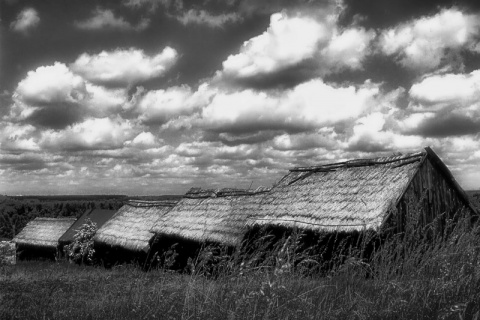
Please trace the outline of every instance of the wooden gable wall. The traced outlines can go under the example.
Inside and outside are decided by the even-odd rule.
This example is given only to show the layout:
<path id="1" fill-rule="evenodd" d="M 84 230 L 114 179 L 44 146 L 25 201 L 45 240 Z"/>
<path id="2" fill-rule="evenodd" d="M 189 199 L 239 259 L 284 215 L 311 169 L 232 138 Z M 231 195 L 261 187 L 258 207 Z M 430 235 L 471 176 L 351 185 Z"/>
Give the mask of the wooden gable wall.
<path id="1" fill-rule="evenodd" d="M 459 190 L 455 183 L 448 179 L 441 168 L 437 167 L 430 157 L 426 156 L 418 170 L 409 183 L 403 195 L 398 202 L 386 225 L 398 232 L 403 232 L 408 225 L 416 229 L 428 226 L 436 232 L 443 232 L 447 219 L 457 219 L 463 214 L 467 214 L 471 216 L 475 214 L 462 194 L 463 190 Z"/>

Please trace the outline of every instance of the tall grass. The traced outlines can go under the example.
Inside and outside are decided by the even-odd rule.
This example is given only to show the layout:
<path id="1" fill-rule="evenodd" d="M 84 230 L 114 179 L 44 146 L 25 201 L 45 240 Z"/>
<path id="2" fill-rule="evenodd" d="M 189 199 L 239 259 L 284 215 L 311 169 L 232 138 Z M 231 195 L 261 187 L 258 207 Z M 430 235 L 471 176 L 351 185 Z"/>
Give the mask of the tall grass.
<path id="1" fill-rule="evenodd" d="M 230 255 L 221 248 L 205 247 L 197 259 L 191 262 L 191 274 L 181 274 L 160 268 L 146 272 L 134 265 L 118 266 L 107 270 L 101 267 L 84 267 L 62 262 L 21 262 L 16 266 L 3 266 L 0 270 L 0 319 L 254 319 L 480 319 L 480 226 L 471 227 L 466 223 L 458 223 L 448 234 L 440 234 L 433 238 L 422 231 L 396 236 L 383 241 L 381 248 L 367 261 L 359 249 L 349 248 L 349 254 L 319 273 L 306 272 L 322 262 L 319 256 L 311 255 L 308 250 L 297 250 L 302 234 L 292 234 L 271 246 L 269 255 L 237 253 Z"/>

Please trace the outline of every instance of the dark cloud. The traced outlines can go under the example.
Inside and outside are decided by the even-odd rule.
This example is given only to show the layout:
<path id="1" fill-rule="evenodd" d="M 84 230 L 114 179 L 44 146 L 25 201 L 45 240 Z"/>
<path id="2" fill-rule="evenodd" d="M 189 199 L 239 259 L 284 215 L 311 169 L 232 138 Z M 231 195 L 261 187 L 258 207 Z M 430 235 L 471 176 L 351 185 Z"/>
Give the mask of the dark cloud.
<path id="1" fill-rule="evenodd" d="M 251 88 L 259 90 L 272 89 L 278 89 L 280 90 L 292 88 L 299 84 L 314 78 L 318 76 L 319 72 L 319 68 L 318 61 L 312 58 L 303 61 L 295 65 L 284 68 L 275 72 L 263 74 L 258 74 L 254 76 L 241 78 L 231 76 L 226 73 L 214 81 L 220 84 L 225 82 L 240 88 Z"/>
<path id="2" fill-rule="evenodd" d="M 238 9 L 242 12 L 249 15 L 258 15 L 260 14 L 267 15 L 284 10 L 304 11 L 309 10 L 321 8 L 332 5 L 333 1 L 323 0 L 319 1 L 301 0 L 264 0 L 260 1 L 256 0 L 237 0 Z"/>
<path id="3" fill-rule="evenodd" d="M 361 139 L 357 141 L 357 142 L 349 144 L 348 148 L 345 150 L 352 152 L 364 152 L 373 153 L 387 151 L 391 150 L 391 148 L 381 142 L 373 140 Z"/>
<path id="4" fill-rule="evenodd" d="M 19 155 L 13 154 L 4 155 L 3 157 L 0 157 L 0 168 L 21 171 L 27 171 L 40 170 L 47 167 L 47 162 L 40 155 L 24 153 Z"/>
<path id="5" fill-rule="evenodd" d="M 440 138 L 452 136 L 460 136 L 479 133 L 480 131 L 480 119 L 475 119 L 461 115 L 449 114 L 445 114 L 429 119 L 424 120 L 415 130 L 408 132 L 410 134 L 417 134 L 426 137 L 433 137 Z"/>
<path id="6" fill-rule="evenodd" d="M 208 131 L 204 133 L 203 140 L 212 142 L 219 141 L 228 146 L 235 146 L 243 144 L 255 144 L 265 142 L 270 140 L 279 135 L 283 134 L 285 132 L 281 130 L 264 130 L 262 131 L 258 130 L 253 132 L 242 132 L 238 131 L 234 132 L 216 132 Z"/>
<path id="7" fill-rule="evenodd" d="M 30 124 L 47 128 L 56 129 L 56 130 L 65 128 L 68 126 L 78 122 L 82 120 L 85 115 L 85 111 L 80 105 L 73 103 L 64 102 L 62 103 L 51 103 L 46 107 L 42 107 L 31 115 L 24 121 Z"/>
<path id="8" fill-rule="evenodd" d="M 463 7 L 470 10 L 480 10 L 480 2 L 473 0 L 426 0 L 422 1 L 410 0 L 368 0 L 364 1 L 350 0 L 344 0 L 346 8 L 341 17 L 340 22 L 344 25 L 349 25 L 355 21 L 368 28 L 387 28 L 406 21 L 426 15 L 437 13 L 439 8 L 448 8 L 454 6 Z M 359 16 L 364 17 L 359 20 Z"/>

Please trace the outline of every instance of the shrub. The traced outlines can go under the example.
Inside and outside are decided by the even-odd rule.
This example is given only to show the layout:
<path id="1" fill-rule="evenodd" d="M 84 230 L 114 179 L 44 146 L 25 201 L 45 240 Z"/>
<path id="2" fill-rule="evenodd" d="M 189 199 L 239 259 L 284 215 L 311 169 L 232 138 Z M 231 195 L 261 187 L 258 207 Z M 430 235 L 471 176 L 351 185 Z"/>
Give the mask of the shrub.
<path id="1" fill-rule="evenodd" d="M 85 223 L 77 230 L 74 236 L 74 241 L 70 244 L 64 247 L 65 253 L 67 258 L 72 261 L 78 264 L 94 263 L 95 257 L 94 258 L 95 251 L 93 245 L 93 238 L 97 230 L 97 224 L 89 219 L 86 219 Z"/>

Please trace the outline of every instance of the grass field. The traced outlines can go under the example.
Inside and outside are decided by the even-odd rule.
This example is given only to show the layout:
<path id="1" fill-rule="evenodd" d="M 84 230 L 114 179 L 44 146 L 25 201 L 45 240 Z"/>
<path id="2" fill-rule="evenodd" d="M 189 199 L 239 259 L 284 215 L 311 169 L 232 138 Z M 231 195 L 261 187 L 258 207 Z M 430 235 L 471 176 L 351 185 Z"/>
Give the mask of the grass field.
<path id="1" fill-rule="evenodd" d="M 386 244 L 368 265 L 354 258 L 338 266 L 326 275 L 301 275 L 291 269 L 286 256 L 276 257 L 279 267 L 269 269 L 237 268 L 221 274 L 215 279 L 196 274 L 179 274 L 163 270 L 152 270 L 146 273 L 137 267 L 130 265 L 105 269 L 101 267 L 79 266 L 65 262 L 21 262 L 14 266 L 0 266 L 0 319 L 279 319 L 480 319 L 480 245 L 479 228 L 470 231 L 458 230 L 448 239 L 436 241 L 436 245 L 428 246 L 420 242 L 413 246 L 406 245 L 407 241 Z"/>

